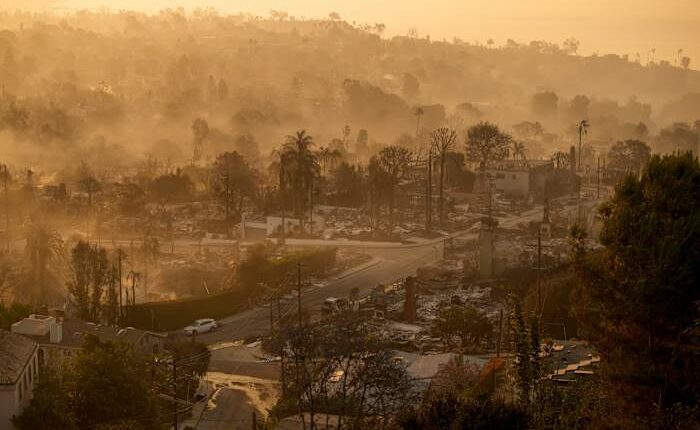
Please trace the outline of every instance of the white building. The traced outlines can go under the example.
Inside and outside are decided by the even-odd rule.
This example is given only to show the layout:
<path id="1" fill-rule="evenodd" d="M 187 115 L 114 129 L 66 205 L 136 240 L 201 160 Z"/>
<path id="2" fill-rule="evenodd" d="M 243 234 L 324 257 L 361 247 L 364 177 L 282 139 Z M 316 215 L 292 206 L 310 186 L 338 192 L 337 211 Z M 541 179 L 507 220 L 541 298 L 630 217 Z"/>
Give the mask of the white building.
<path id="1" fill-rule="evenodd" d="M 483 171 L 478 173 L 475 185 L 475 191 L 480 192 L 488 192 L 490 182 L 493 192 L 503 194 L 507 197 L 520 198 L 527 198 L 531 196 L 544 195 L 545 181 L 548 173 L 552 171 L 553 165 L 551 161 L 547 160 L 520 160 L 516 161 L 505 161 L 487 168 Z"/>
<path id="2" fill-rule="evenodd" d="M 136 352 L 147 354 L 161 351 L 167 339 L 167 335 L 130 328 L 124 328 L 104 326 L 76 319 L 64 320 L 60 317 L 33 314 L 26 318 L 13 324 L 11 329 L 13 334 L 21 335 L 28 338 L 37 343 L 39 348 L 38 355 L 40 364 L 50 366 L 59 371 L 75 357 L 81 349 L 85 336 L 92 335 L 98 337 L 101 341 L 122 342 L 130 344 Z"/>
<path id="3" fill-rule="evenodd" d="M 13 430 L 12 417 L 19 414 L 32 398 L 33 388 L 39 372 L 38 345 L 29 338 L 0 329 L 0 430 Z"/>

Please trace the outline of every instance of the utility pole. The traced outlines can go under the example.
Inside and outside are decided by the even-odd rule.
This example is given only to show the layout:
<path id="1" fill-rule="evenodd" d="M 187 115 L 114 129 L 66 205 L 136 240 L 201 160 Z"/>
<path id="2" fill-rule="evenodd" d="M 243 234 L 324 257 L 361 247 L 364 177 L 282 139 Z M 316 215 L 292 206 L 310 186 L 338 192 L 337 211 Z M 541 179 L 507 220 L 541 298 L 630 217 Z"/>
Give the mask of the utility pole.
<path id="1" fill-rule="evenodd" d="M 538 225 L 537 244 L 537 266 L 536 271 L 537 269 L 537 307 L 536 309 L 541 311 L 541 278 L 540 274 L 541 266 L 541 250 L 542 246 L 541 241 L 541 225 Z"/>
<path id="2" fill-rule="evenodd" d="M 496 357 L 499 358 L 500 356 L 502 338 L 503 324 L 503 308 L 501 307 L 499 314 L 499 331 L 498 335 L 497 348 Z"/>
<path id="3" fill-rule="evenodd" d="M 9 257 L 10 251 L 10 232 L 9 209 L 9 195 L 8 182 L 9 174 L 8 170 L 7 165 L 1 165 L 4 185 L 5 199 L 5 210 L 6 232 L 6 241 L 7 253 Z"/>
<path id="4" fill-rule="evenodd" d="M 144 235 L 143 243 L 144 261 L 144 303 L 148 302 L 147 294 L 148 284 L 148 255 L 149 251 L 148 248 L 147 239 Z"/>
<path id="5" fill-rule="evenodd" d="M 489 182 L 488 199 L 488 217 L 489 229 L 491 229 L 493 224 L 492 221 L 493 221 L 492 216 L 492 202 L 493 198 L 492 194 L 493 190 L 493 177 L 490 173 L 487 176 Z"/>
<path id="6" fill-rule="evenodd" d="M 177 391 L 177 362 L 174 360 L 172 360 L 173 393 L 173 429 L 176 430 L 178 429 L 178 414 Z"/>
<path id="7" fill-rule="evenodd" d="M 536 312 L 538 313 L 541 320 L 543 314 L 544 306 L 546 299 L 542 294 L 542 286 L 541 271 L 545 270 L 542 261 L 542 247 L 551 247 L 551 245 L 542 245 L 541 222 L 538 226 L 536 251 L 537 253 L 536 258 L 536 262 L 532 269 L 537 271 L 537 295 Z M 545 215 L 543 217 L 543 222 L 546 222 L 546 218 L 548 218 L 548 208 L 546 207 Z M 535 245 L 527 245 L 529 249 Z"/>
<path id="8" fill-rule="evenodd" d="M 302 326 L 302 307 L 301 302 L 302 288 L 301 269 L 302 265 L 300 257 L 297 266 L 297 282 L 298 298 L 297 303 L 298 301 L 298 324 L 300 330 Z"/>
<path id="9" fill-rule="evenodd" d="M 132 299 L 132 305 L 136 305 L 135 296 L 135 287 L 137 279 L 139 275 L 135 271 L 131 270 L 129 274 L 127 276 L 127 280 L 131 279 Z M 128 298 L 128 286 L 127 289 L 127 304 L 129 303 Z"/>
<path id="10" fill-rule="evenodd" d="M 313 179 L 311 179 L 309 186 L 309 231 L 313 236 L 313 231 L 314 227 L 313 222 Z"/>
<path id="11" fill-rule="evenodd" d="M 600 199 L 600 156 L 598 156 L 597 161 L 597 198 Z"/>
<path id="12" fill-rule="evenodd" d="M 120 319 L 122 319 L 121 323 L 123 323 L 123 316 L 122 283 L 122 251 L 120 248 L 117 250 L 118 256 L 118 265 L 119 287 L 119 313 Z"/>
<path id="13" fill-rule="evenodd" d="M 428 153 L 427 164 L 426 187 L 426 231 L 430 231 L 432 222 L 432 148 L 429 148 Z"/>
<path id="14" fill-rule="evenodd" d="M 273 307 L 274 309 L 273 302 L 273 298 L 271 297 L 269 302 L 270 314 L 270 338 L 272 338 L 274 334 L 274 320 Z M 270 290 L 264 282 L 262 282 L 258 284 L 261 288 L 265 290 Z"/>

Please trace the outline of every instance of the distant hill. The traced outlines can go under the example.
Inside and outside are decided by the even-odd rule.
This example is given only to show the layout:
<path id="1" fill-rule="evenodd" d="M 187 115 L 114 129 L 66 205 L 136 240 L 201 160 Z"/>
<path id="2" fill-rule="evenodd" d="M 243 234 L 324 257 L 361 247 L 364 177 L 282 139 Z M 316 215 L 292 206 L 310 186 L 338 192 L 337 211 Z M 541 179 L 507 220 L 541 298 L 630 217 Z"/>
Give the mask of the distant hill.
<path id="1" fill-rule="evenodd" d="M 339 138 L 346 123 L 356 133 L 363 128 L 369 131 L 369 141 L 389 143 L 403 133 L 416 133 L 416 106 L 443 106 L 435 112 L 458 113 L 465 124 L 489 118 L 507 129 L 523 121 L 539 121 L 549 133 L 568 134 L 579 119 L 590 118 L 592 138 L 612 142 L 642 122 L 650 132 L 677 121 L 694 121 L 700 117 L 700 72 L 664 63 L 643 65 L 632 59 L 612 55 L 576 56 L 576 42 L 563 47 L 542 41 L 520 44 L 511 41 L 500 47 L 406 37 L 383 38 L 381 26 L 356 27 L 340 20 L 259 19 L 248 15 L 221 16 L 210 10 L 186 16 L 171 9 L 152 16 L 129 12 L 112 13 L 84 12 L 68 14 L 0 12 L 0 84 L 4 89 L 5 129 L 20 130 L 29 140 L 92 142 L 101 137 L 107 148 L 120 146 L 150 152 L 155 142 L 170 141 L 189 152 L 192 120 L 204 116 L 212 127 L 231 135 L 250 134 L 264 149 L 278 145 L 285 135 L 298 128 L 309 128 L 321 144 Z M 439 114 L 427 126 L 439 125 L 445 115 Z M 17 149 L 17 156 L 28 156 Z"/>

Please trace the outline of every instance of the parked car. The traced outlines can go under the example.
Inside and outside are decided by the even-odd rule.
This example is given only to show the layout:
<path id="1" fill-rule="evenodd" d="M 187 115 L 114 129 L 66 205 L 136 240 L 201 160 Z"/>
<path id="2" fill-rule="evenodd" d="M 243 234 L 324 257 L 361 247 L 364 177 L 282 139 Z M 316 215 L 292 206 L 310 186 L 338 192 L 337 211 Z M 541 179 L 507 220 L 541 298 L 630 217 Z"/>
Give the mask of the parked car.
<path id="1" fill-rule="evenodd" d="M 187 336 L 192 336 L 196 331 L 196 334 L 200 334 L 207 333 L 219 327 L 214 319 L 207 318 L 205 319 L 200 319 L 195 321 L 191 324 L 184 328 L 184 331 Z"/>

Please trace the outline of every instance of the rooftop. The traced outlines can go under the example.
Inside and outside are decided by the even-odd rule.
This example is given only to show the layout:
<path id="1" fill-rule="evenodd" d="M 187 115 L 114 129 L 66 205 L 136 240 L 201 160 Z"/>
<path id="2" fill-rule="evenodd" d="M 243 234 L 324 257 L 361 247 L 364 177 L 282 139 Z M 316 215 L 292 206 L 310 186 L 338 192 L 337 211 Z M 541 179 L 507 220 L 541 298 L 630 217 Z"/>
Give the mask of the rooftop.
<path id="1" fill-rule="evenodd" d="M 15 384 L 21 375 L 24 368 L 34 353 L 37 347 L 36 343 L 29 338 L 0 329 L 0 385 L 6 385 Z"/>
<path id="2" fill-rule="evenodd" d="M 486 172 L 493 171 L 528 171 L 532 169 L 540 168 L 549 166 L 554 164 L 551 160 L 541 160 L 534 159 L 530 160 L 504 160 L 486 168 Z"/>
<path id="3" fill-rule="evenodd" d="M 54 344 L 74 348 L 79 348 L 82 346 L 85 336 L 91 334 L 97 337 L 102 341 L 118 341 L 128 343 L 134 346 L 138 346 L 143 338 L 148 334 L 155 336 L 165 336 L 147 331 L 131 328 L 124 328 L 101 325 L 76 319 L 62 321 L 62 334 L 60 342 Z M 50 333 L 42 335 L 25 335 L 40 344 L 51 344 Z"/>

